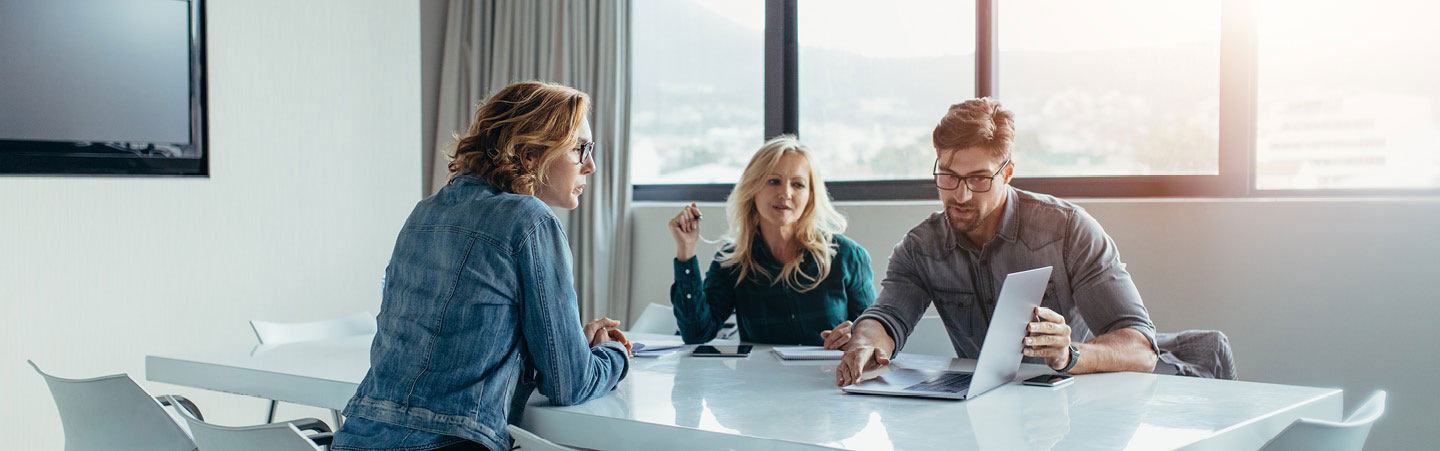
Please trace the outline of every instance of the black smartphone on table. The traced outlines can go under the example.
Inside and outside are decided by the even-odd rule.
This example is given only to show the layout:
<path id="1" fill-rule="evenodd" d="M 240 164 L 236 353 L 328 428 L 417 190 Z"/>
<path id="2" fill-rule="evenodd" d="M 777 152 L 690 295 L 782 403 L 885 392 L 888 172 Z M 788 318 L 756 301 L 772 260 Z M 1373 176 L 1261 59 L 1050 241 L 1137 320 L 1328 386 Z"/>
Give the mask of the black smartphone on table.
<path id="1" fill-rule="evenodd" d="M 1052 387 L 1058 387 L 1066 385 L 1073 381 L 1073 376 L 1057 374 L 1042 375 L 1023 380 L 1022 384 L 1031 386 Z"/>
<path id="2" fill-rule="evenodd" d="M 748 356 L 752 349 L 752 345 L 724 346 L 701 345 L 695 348 L 691 355 L 698 357 L 743 357 Z"/>

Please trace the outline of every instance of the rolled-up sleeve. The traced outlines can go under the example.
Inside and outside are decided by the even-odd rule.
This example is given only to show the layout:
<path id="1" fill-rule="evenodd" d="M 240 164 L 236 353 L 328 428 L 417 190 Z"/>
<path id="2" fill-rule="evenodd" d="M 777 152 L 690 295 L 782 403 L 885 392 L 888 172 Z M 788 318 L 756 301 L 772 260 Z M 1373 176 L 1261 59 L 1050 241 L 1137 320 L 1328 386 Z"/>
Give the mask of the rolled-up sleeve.
<path id="1" fill-rule="evenodd" d="M 1132 328 L 1140 332 L 1149 340 L 1153 350 L 1158 354 L 1159 350 L 1155 338 L 1155 327 L 1148 314 L 1140 295 L 1119 255 L 1118 248 L 1096 220 L 1082 209 L 1076 209 L 1071 218 L 1066 239 L 1064 260 L 1070 282 L 1075 305 L 1096 336 L 1124 328 Z"/>
<path id="2" fill-rule="evenodd" d="M 874 304 L 867 309 L 855 322 L 869 318 L 880 322 L 894 341 L 896 354 L 903 348 L 906 340 L 932 301 L 922 281 L 916 261 L 914 235 L 909 235 L 893 248 L 882 285 L 882 289 Z"/>

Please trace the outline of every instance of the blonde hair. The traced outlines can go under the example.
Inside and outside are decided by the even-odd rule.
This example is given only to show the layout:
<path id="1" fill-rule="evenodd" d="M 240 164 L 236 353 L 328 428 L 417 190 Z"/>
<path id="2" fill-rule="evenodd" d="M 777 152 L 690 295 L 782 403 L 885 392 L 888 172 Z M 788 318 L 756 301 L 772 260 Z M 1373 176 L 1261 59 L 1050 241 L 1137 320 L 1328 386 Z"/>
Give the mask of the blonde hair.
<path id="1" fill-rule="evenodd" d="M 834 209 L 822 178 L 812 161 L 809 150 L 792 135 L 781 135 L 766 142 L 753 156 L 728 198 L 727 211 L 731 227 L 725 239 L 731 243 L 730 248 L 723 248 L 717 259 L 723 267 L 739 267 L 737 284 L 748 276 L 763 280 L 768 279 L 772 285 L 782 282 L 798 292 L 806 292 L 817 287 L 830 273 L 832 260 L 837 251 L 832 241 L 834 236 L 843 232 L 847 225 L 846 219 Z M 809 172 L 809 199 L 796 224 L 795 241 L 803 250 L 800 258 L 796 258 L 785 264 L 777 278 L 756 261 L 753 249 L 756 244 L 763 244 L 759 231 L 760 218 L 755 199 L 773 169 L 786 154 L 801 156 Z M 806 274 L 799 268 L 806 256 L 817 264 L 817 274 Z"/>
<path id="2" fill-rule="evenodd" d="M 460 137 L 451 155 L 452 159 L 448 167 L 452 177 L 462 174 L 472 174 L 485 180 L 494 187 L 511 193 L 533 195 L 537 186 L 545 183 L 545 169 L 579 143 L 577 136 L 589 107 L 589 99 L 587 95 L 573 88 L 557 84 L 537 81 L 525 81 L 512 84 L 495 93 L 478 107 L 474 119 L 465 136 Z M 527 165 L 529 158 L 538 158 L 538 165 Z"/>

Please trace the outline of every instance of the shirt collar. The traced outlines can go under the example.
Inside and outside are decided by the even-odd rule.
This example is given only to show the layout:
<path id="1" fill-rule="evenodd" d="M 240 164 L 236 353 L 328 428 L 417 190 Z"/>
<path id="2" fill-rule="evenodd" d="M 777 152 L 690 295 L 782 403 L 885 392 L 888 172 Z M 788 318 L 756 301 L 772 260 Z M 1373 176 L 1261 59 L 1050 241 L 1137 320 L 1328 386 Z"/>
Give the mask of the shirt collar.
<path id="1" fill-rule="evenodd" d="M 998 229 L 997 236 L 1008 241 L 1013 242 L 1017 239 L 1020 219 L 1018 216 L 1018 196 L 1015 188 L 1006 185 L 1006 204 L 1003 210 L 1001 220 Z"/>
<path id="2" fill-rule="evenodd" d="M 1018 197 L 1015 188 L 1006 185 L 1006 201 L 1001 213 L 1001 217 L 996 236 L 1009 242 L 1013 242 L 1017 239 L 1020 219 L 1018 217 Z M 945 239 L 942 245 L 947 249 L 964 248 L 978 252 L 980 249 L 970 249 L 968 241 L 962 241 L 949 221 L 948 214 L 944 214 L 942 209 L 942 214 L 946 230 Z M 986 243 L 981 243 L 982 247 Z"/>

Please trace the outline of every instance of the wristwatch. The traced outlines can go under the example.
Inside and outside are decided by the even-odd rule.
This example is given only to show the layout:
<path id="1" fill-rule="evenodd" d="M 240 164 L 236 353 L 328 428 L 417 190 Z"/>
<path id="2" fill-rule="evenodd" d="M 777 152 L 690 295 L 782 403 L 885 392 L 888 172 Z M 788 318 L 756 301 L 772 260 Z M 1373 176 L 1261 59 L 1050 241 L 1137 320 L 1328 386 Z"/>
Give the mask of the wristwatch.
<path id="1" fill-rule="evenodd" d="M 1060 373 L 1067 373 L 1076 366 L 1079 358 L 1079 354 L 1078 350 L 1072 342 L 1068 347 L 1069 349 L 1069 361 L 1065 367 L 1056 371 Z"/>

